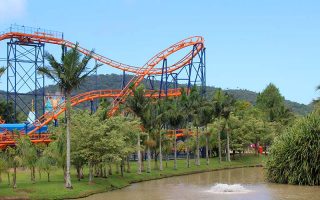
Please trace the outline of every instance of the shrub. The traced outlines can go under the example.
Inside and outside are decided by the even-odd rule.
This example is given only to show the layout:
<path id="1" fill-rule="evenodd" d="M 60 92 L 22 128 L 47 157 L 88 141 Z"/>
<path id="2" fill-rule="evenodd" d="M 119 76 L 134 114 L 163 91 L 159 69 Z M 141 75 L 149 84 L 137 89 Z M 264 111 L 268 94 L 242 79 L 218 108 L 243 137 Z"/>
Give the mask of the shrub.
<path id="1" fill-rule="evenodd" d="M 267 163 L 267 179 L 272 182 L 305 185 L 320 185 L 320 111 L 315 111 L 307 116 L 298 120 L 293 126 L 285 130 L 284 133 L 276 138 L 270 150 L 271 155 Z"/>

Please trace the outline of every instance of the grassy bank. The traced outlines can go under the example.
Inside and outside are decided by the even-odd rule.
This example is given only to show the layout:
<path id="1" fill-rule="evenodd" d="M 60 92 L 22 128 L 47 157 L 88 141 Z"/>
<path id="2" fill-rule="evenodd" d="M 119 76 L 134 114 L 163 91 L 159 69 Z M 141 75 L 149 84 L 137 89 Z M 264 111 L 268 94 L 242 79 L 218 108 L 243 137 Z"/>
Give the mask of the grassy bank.
<path id="1" fill-rule="evenodd" d="M 51 182 L 47 182 L 47 178 L 45 173 L 42 173 L 41 180 L 38 173 L 36 179 L 36 183 L 32 184 L 30 180 L 30 170 L 20 170 L 17 176 L 17 188 L 8 187 L 6 174 L 2 174 L 3 181 L 0 184 L 0 199 L 7 199 L 17 198 L 28 199 L 54 199 L 75 198 L 87 196 L 91 194 L 113 190 L 127 186 L 131 183 L 167 177 L 195 173 L 215 170 L 227 168 L 254 166 L 264 164 L 264 156 L 259 157 L 250 155 L 251 156 L 240 157 L 234 160 L 230 163 L 226 162 L 219 164 L 217 159 L 211 159 L 208 167 L 204 159 L 201 160 L 201 166 L 195 166 L 193 160 L 191 160 L 191 167 L 187 168 L 184 160 L 178 160 L 178 169 L 173 171 L 173 161 L 168 161 L 168 167 L 165 167 L 165 161 L 163 171 L 154 170 L 150 173 L 144 173 L 140 175 L 136 174 L 136 163 L 131 164 L 132 173 L 125 173 L 123 178 L 113 170 L 114 174 L 106 178 L 95 178 L 93 184 L 88 184 L 88 180 L 87 177 L 78 182 L 75 176 L 75 171 L 72 171 L 73 179 L 72 178 L 74 190 L 68 190 L 64 188 L 63 177 L 63 173 L 61 169 L 57 169 L 51 173 Z"/>

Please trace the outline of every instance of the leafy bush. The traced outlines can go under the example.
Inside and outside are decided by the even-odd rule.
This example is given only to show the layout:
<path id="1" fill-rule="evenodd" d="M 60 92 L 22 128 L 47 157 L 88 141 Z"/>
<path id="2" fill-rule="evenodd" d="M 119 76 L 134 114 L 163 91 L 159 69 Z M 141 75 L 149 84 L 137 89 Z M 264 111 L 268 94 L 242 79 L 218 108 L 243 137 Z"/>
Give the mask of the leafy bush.
<path id="1" fill-rule="evenodd" d="M 267 163 L 267 179 L 272 182 L 279 183 L 284 183 L 304 185 L 320 185 L 320 112 L 315 110 L 314 112 L 303 118 L 297 120 L 297 122 L 291 127 L 285 130 L 285 132 L 276 138 L 270 151 L 271 155 Z"/>

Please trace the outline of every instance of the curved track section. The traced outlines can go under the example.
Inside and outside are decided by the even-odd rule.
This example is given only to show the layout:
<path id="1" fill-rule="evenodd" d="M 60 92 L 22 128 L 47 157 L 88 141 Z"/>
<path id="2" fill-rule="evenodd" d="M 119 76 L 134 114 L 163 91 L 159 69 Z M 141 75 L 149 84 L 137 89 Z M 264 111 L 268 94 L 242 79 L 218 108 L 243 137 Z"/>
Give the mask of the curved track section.
<path id="1" fill-rule="evenodd" d="M 98 98 L 113 97 L 114 99 L 112 107 L 108 113 L 111 117 L 118 109 L 120 104 L 124 102 L 128 96 L 132 94 L 131 88 L 137 87 L 143 80 L 146 75 L 162 74 L 162 68 L 156 67 L 160 62 L 168 58 L 172 54 L 187 47 L 193 47 L 192 50 L 177 62 L 172 65 L 167 67 L 167 72 L 170 73 L 181 68 L 190 63 L 195 56 L 204 48 L 204 39 L 200 36 L 193 36 L 180 41 L 172 45 L 154 56 L 141 67 L 132 66 L 118 62 L 88 50 L 78 45 L 78 50 L 85 55 L 88 55 L 92 54 L 92 58 L 102 63 L 121 70 L 134 73 L 135 75 L 126 85 L 123 90 L 98 90 L 85 93 L 74 96 L 71 101 L 73 106 L 74 106 L 80 103 Z M 24 42 L 34 42 L 47 43 L 59 45 L 63 45 L 70 48 L 74 48 L 76 44 L 49 33 L 32 31 L 27 33 L 22 31 L 11 31 L 0 35 L 0 41 L 7 39 L 16 39 L 23 43 Z M 51 112 L 45 114 L 38 119 L 39 125 L 27 134 L 32 135 L 43 126 L 47 124 L 65 111 L 65 104 L 63 103 Z M 178 96 L 182 93 L 176 89 L 174 90 L 168 91 L 168 96 Z M 158 94 L 154 93 L 155 91 L 149 92 L 146 96 L 158 98 Z"/>
<path id="2" fill-rule="evenodd" d="M 203 37 L 199 36 L 193 36 L 180 41 L 160 52 L 150 59 L 144 66 L 140 67 L 133 66 L 125 64 L 118 62 L 96 53 L 91 54 L 94 59 L 102 63 L 121 70 L 124 71 L 142 75 L 155 74 L 162 74 L 161 68 L 154 68 L 158 63 L 172 54 L 182 49 L 195 45 L 197 46 L 195 51 L 191 50 L 187 55 L 180 60 L 174 64 L 168 67 L 168 72 L 172 72 L 180 68 L 189 63 L 194 56 L 204 47 L 204 41 Z M 65 45 L 66 47 L 73 48 L 76 44 L 69 41 L 49 34 L 36 32 L 32 33 L 14 32 L 9 32 L 0 35 L 0 41 L 7 39 L 15 38 L 22 42 L 38 42 L 54 44 L 59 45 Z M 78 46 L 79 51 L 85 55 L 90 55 L 91 51 L 85 48 Z M 147 66 L 151 67 L 147 74 L 143 69 L 147 70 L 146 69 Z"/>
<path id="3" fill-rule="evenodd" d="M 72 97 L 71 102 L 71 106 L 75 106 L 79 104 L 84 102 L 102 98 L 116 98 L 118 97 L 120 92 L 123 92 L 120 90 L 94 90 L 96 91 L 92 91 L 80 94 Z M 42 116 L 38 118 L 36 123 L 38 123 L 33 130 L 28 133 L 28 135 L 32 135 L 36 133 L 40 128 L 46 125 L 53 120 L 58 118 L 59 115 L 63 113 L 66 109 L 66 105 L 64 101 L 63 103 L 59 104 L 56 108 L 51 111 L 46 113 Z M 146 92 L 145 96 L 147 97 L 154 98 L 158 98 L 159 96 L 159 91 L 153 90 L 146 90 Z M 172 90 L 168 90 L 168 95 L 166 96 L 173 97 L 180 96 L 181 94 L 181 90 L 179 89 L 170 89 Z M 164 93 L 162 96 L 165 97 Z"/>

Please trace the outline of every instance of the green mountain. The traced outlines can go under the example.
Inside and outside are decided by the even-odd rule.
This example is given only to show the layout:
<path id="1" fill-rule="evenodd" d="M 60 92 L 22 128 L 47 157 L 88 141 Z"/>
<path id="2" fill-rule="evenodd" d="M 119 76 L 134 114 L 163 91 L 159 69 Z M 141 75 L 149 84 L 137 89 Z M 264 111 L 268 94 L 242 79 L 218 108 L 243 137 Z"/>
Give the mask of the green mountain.
<path id="1" fill-rule="evenodd" d="M 86 81 L 82 85 L 82 86 L 75 91 L 74 94 L 78 94 L 84 92 L 93 90 L 106 89 L 120 89 L 122 84 L 122 76 L 115 74 L 108 74 L 104 75 L 92 75 L 88 77 Z M 255 104 L 258 93 L 252 91 L 240 89 L 227 89 L 226 92 L 232 95 L 237 99 L 245 100 Z M 299 103 L 287 100 L 286 101 L 287 106 L 295 113 L 300 115 L 304 115 L 308 113 L 312 110 L 312 106 Z M 53 94 L 60 91 L 56 85 L 50 85 L 45 87 L 45 94 Z M 213 94 L 216 88 L 217 87 L 207 86 L 207 93 L 210 99 Z M 23 97 L 26 102 L 30 102 L 29 105 L 31 105 L 31 96 L 25 96 Z M 0 100 L 5 100 L 5 92 L 0 91 Z M 126 78 L 126 83 L 132 78 L 129 74 Z M 144 85 L 149 85 L 145 79 Z M 159 82 L 155 82 L 156 88 L 158 84 L 159 86 Z M 87 106 L 88 104 L 83 105 Z"/>

